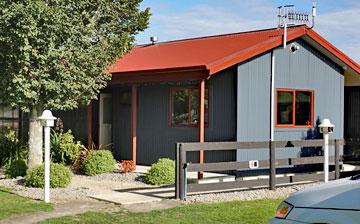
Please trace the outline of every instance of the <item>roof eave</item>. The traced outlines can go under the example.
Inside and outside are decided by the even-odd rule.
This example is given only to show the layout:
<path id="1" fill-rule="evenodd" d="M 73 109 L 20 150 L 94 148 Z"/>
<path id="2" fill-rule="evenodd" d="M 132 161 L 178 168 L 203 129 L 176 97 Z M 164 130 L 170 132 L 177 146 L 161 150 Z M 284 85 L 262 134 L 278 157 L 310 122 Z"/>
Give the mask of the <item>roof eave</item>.
<path id="1" fill-rule="evenodd" d="M 110 85 L 115 84 L 127 84 L 125 83 L 132 84 L 137 83 L 160 82 L 185 81 L 189 81 L 200 80 L 209 78 L 209 72 L 208 68 L 204 65 L 196 65 L 198 66 L 183 67 L 160 69 L 144 70 L 124 72 L 112 72 L 112 78 L 109 82 Z"/>

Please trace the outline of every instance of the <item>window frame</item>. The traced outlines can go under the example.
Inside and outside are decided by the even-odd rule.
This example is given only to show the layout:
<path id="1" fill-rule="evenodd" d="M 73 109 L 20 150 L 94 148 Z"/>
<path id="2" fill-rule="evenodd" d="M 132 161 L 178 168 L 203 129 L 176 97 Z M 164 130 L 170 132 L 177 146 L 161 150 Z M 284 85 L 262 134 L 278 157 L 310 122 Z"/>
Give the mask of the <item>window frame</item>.
<path id="1" fill-rule="evenodd" d="M 199 91 L 199 88 L 195 86 L 191 86 L 185 87 L 186 86 L 182 87 L 171 87 L 170 90 L 170 98 L 169 103 L 170 101 L 169 107 L 170 107 L 169 111 L 168 120 L 169 127 L 190 127 L 195 128 L 199 127 L 199 122 L 196 124 L 192 124 L 190 123 L 191 119 L 191 114 L 190 112 L 192 108 L 191 104 L 191 100 L 189 100 L 188 111 L 190 116 L 189 117 L 189 123 L 187 124 L 174 124 L 173 119 L 173 114 L 174 102 L 173 95 L 174 97 L 174 92 L 179 91 L 185 91 L 183 90 L 191 91 L 195 90 Z M 210 103 L 209 99 L 210 97 L 209 89 L 205 87 L 205 99 L 207 99 L 208 103 L 208 107 L 205 106 L 205 128 L 209 128 L 210 118 L 209 111 L 210 105 L 209 107 Z"/>
<path id="2" fill-rule="evenodd" d="M 275 128 L 312 128 L 314 124 L 314 90 L 300 89 L 294 89 L 278 88 L 277 87 L 276 92 L 275 117 Z M 308 125 L 296 125 L 296 93 L 298 92 L 307 92 L 311 93 L 310 114 L 310 124 Z M 291 92 L 292 94 L 292 115 L 293 119 L 292 124 L 278 124 L 278 93 L 280 92 Z"/>

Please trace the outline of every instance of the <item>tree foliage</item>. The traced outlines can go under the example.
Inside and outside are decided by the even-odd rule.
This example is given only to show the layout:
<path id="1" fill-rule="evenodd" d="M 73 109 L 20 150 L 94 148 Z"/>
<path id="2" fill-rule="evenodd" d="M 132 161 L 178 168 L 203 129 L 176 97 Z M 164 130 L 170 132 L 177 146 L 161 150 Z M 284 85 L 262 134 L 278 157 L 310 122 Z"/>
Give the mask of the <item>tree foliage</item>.
<path id="1" fill-rule="evenodd" d="M 139 9 L 140 0 L 8 0 L 0 0 L 0 69 L 1 73 L 0 90 L 0 97 L 2 101 L 14 107 L 18 107 L 24 111 L 30 111 L 36 107 L 40 107 L 58 110 L 64 110 L 77 108 L 79 104 L 86 104 L 97 96 L 101 88 L 105 87 L 106 83 L 111 77 L 106 68 L 114 62 L 116 58 L 124 54 L 130 50 L 134 41 L 134 37 L 138 32 L 147 28 L 150 14 L 149 9 L 143 10 Z"/>

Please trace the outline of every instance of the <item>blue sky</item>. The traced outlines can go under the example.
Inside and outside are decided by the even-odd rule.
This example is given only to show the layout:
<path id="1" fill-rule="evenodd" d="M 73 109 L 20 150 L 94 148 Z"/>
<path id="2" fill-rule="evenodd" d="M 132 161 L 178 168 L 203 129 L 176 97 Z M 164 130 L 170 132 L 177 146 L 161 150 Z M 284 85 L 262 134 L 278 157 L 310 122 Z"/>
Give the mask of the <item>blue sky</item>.
<path id="1" fill-rule="evenodd" d="M 144 32 L 137 35 L 136 39 L 138 44 L 149 43 L 149 36 L 157 36 L 159 41 L 163 41 L 193 37 L 235 32 L 273 27 L 277 26 L 276 11 L 277 6 L 288 4 L 294 4 L 297 10 L 307 11 L 311 10 L 312 0 L 295 0 L 291 1 L 279 0 L 144 0 L 141 5 L 142 8 L 148 7 L 151 9 L 152 15 L 149 28 Z M 353 59 L 359 63 L 360 59 L 360 0 L 317 0 L 317 13 L 315 30 L 321 35 Z"/>

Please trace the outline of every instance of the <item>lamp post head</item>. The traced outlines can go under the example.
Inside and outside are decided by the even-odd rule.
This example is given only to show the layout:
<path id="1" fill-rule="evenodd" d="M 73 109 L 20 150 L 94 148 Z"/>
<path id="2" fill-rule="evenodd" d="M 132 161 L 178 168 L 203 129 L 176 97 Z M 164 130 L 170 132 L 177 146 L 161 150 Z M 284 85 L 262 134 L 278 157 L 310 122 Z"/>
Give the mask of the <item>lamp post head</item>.
<path id="1" fill-rule="evenodd" d="M 319 130 L 320 128 L 320 133 L 322 133 L 326 134 L 331 133 L 333 132 L 334 124 L 331 123 L 330 120 L 325 118 L 325 119 L 322 120 L 320 124 L 319 126 L 318 124 Z"/>
<path id="2" fill-rule="evenodd" d="M 49 110 L 44 110 L 41 116 L 37 118 L 41 121 L 41 122 L 43 126 L 48 127 L 52 127 L 54 126 L 54 122 L 56 119 L 57 118 L 53 116 L 51 111 Z"/>

